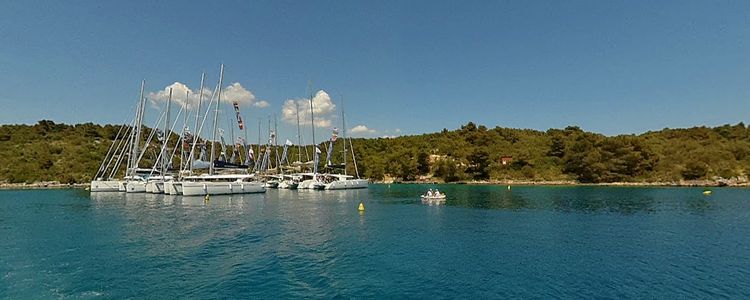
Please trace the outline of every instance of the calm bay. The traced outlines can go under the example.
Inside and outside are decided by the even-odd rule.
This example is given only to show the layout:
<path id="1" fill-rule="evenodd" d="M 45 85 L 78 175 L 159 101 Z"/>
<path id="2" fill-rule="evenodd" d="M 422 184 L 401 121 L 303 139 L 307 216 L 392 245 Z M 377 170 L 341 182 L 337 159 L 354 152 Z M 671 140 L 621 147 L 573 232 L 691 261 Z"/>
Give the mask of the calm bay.
<path id="1" fill-rule="evenodd" d="M 704 195 L 702 188 L 560 186 L 553 187 L 523 186 L 415 185 L 371 185 L 369 189 L 341 191 L 304 191 L 272 190 L 259 195 L 212 196 L 207 203 L 203 198 L 146 194 L 92 193 L 81 190 L 0 190 L 0 298 L 294 298 L 303 297 L 326 298 L 476 298 L 750 298 L 750 189 L 714 187 L 712 195 Z M 429 188 L 437 188 L 448 195 L 445 204 L 424 204 L 418 196 Z M 356 210 L 359 203 L 364 202 L 365 212 Z"/>

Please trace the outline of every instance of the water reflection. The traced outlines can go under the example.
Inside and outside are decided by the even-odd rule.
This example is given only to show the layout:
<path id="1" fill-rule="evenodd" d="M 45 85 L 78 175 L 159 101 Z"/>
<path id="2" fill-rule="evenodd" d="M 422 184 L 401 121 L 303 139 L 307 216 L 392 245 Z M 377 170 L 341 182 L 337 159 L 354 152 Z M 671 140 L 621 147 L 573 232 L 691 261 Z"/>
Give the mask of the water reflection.
<path id="1" fill-rule="evenodd" d="M 564 212 L 603 212 L 627 214 L 654 212 L 659 204 L 658 195 L 659 189 L 624 187 L 611 187 L 571 186 L 549 187 L 519 186 L 509 189 L 505 186 L 441 184 L 443 185 L 402 185 L 378 186 L 374 188 L 376 197 L 389 204 L 410 204 L 419 202 L 419 196 L 428 189 L 438 189 L 447 195 L 445 205 L 452 206 L 473 208 L 510 210 L 531 209 L 552 210 Z M 699 201 L 694 204 L 699 205 Z"/>
<path id="2" fill-rule="evenodd" d="M 126 207 L 144 207 L 154 209 L 166 209 L 171 206 L 215 208 L 224 208 L 242 212 L 250 208 L 261 209 L 265 205 L 270 205 L 281 214 L 298 214 L 300 218 L 306 219 L 312 216 L 331 218 L 356 212 L 356 207 L 359 202 L 395 205 L 442 205 L 450 207 L 459 207 L 504 210 L 546 210 L 564 212 L 635 214 L 640 213 L 652 213 L 656 211 L 678 209 L 695 213 L 703 213 L 714 208 L 712 201 L 717 195 L 703 196 L 700 189 L 682 188 L 600 187 L 590 186 L 559 186 L 551 187 L 517 186 L 509 189 L 505 186 L 443 184 L 439 185 L 394 184 L 392 185 L 372 185 L 369 189 L 336 191 L 290 190 L 269 190 L 263 194 L 212 196 L 207 203 L 202 197 L 189 197 L 147 194 L 101 193 L 91 193 L 91 197 L 96 203 L 118 201 L 123 201 Z M 423 202 L 420 196 L 430 188 L 439 190 L 447 196 L 444 202 Z"/>
<path id="3" fill-rule="evenodd" d="M 417 298 L 426 295 L 436 298 L 530 298 L 553 294 L 564 299 L 596 294 L 608 298 L 746 298 L 750 289 L 747 279 L 750 207 L 747 189 L 715 189 L 711 197 L 702 196 L 702 189 L 676 188 L 525 187 L 464 186 L 372 185 L 368 190 L 327 192 L 270 190 L 264 194 L 215 196 L 205 203 L 201 197 L 94 193 L 81 196 L 75 190 L 0 192 L 0 245 L 3 294 L 12 299 L 88 298 L 92 290 L 107 298 L 237 298 Z M 432 186 L 449 195 L 446 205 L 422 206 L 419 195 Z M 359 202 L 366 204 L 364 214 L 356 210 Z"/>
<path id="4" fill-rule="evenodd" d="M 656 201 L 652 195 L 653 191 L 648 189 L 627 187 L 570 187 L 558 189 L 556 193 L 550 193 L 546 196 L 551 199 L 552 206 L 555 210 L 568 212 L 572 211 L 591 212 L 615 212 L 625 214 L 632 214 L 638 212 L 653 212 Z"/>

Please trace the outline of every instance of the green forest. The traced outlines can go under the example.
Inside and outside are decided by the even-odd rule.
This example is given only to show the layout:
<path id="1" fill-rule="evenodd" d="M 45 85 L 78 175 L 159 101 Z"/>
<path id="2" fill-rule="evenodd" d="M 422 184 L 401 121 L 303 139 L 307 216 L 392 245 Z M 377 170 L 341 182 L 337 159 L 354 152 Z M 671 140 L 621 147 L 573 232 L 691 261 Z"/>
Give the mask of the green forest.
<path id="1" fill-rule="evenodd" d="M 436 133 L 391 138 L 353 139 L 357 168 L 349 161 L 346 172 L 375 180 L 456 182 L 513 180 L 534 181 L 574 180 L 583 183 L 634 182 L 674 182 L 682 180 L 715 180 L 724 179 L 745 180 L 750 170 L 750 129 L 743 124 L 652 131 L 637 135 L 608 136 L 585 131 L 575 126 L 544 131 L 498 127 L 490 128 L 470 122 L 455 130 L 444 129 Z M 57 124 L 47 119 L 32 125 L 0 125 L 0 182 L 15 183 L 31 183 L 41 181 L 59 181 L 63 183 L 85 183 L 92 179 L 121 125 L 98 125 L 90 123 L 73 125 Z M 152 144 L 140 166 L 147 167 L 151 165 L 160 146 Z M 343 158 L 343 143 L 338 142 L 334 148 L 334 160 L 340 162 Z M 289 155 L 294 161 L 298 154 L 297 147 L 290 147 Z M 320 168 L 324 171 L 325 146 L 321 143 L 322 155 Z M 176 144 L 178 136 L 174 133 L 170 139 L 170 145 Z M 313 153 L 312 146 L 307 146 L 302 153 Z M 144 136 L 148 136 L 150 129 L 146 128 Z"/>

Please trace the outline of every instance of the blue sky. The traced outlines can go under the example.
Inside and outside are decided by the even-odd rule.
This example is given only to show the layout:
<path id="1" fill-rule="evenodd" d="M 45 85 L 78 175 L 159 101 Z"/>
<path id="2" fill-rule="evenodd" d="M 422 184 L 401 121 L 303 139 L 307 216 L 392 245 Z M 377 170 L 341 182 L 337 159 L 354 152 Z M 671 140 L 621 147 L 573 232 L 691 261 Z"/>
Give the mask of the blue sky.
<path id="1" fill-rule="evenodd" d="M 220 63 L 226 64 L 225 86 L 237 82 L 269 107 L 246 105 L 242 109 L 254 140 L 259 116 L 264 124 L 275 114 L 281 120 L 284 101 L 307 95 L 308 80 L 314 89 L 327 91 L 334 105 L 323 118 L 340 127 L 340 98 L 344 96 L 348 126 L 365 125 L 371 132 L 357 134 L 369 136 L 416 134 L 456 128 L 469 121 L 487 125 L 545 130 L 573 125 L 610 135 L 678 127 L 747 122 L 750 111 L 750 1 L 244 1 L 191 2 L 145 1 L 6 1 L 0 5 L 0 123 L 34 123 L 41 118 L 68 123 L 119 123 L 127 118 L 138 95 L 140 81 L 146 78 L 148 92 L 156 92 L 177 81 L 197 90 L 202 70 L 207 72 L 207 85 L 215 87 Z M 281 139 L 295 135 L 296 126 L 280 120 Z M 157 111 L 150 108 L 146 123 L 154 121 Z M 327 135 L 325 127 L 317 135 Z"/>

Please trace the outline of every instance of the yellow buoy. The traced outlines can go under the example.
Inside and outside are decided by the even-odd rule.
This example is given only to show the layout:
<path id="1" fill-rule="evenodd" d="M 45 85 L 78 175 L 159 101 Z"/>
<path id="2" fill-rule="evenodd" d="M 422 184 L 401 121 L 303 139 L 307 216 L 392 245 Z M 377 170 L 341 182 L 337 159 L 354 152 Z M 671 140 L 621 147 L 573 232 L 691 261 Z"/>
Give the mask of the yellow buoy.
<path id="1" fill-rule="evenodd" d="M 713 192 L 709 190 L 706 190 L 702 192 L 704 193 L 702 194 L 707 195 L 709 195 Z"/>
<path id="2" fill-rule="evenodd" d="M 364 204 L 361 202 L 360 202 L 358 207 L 358 211 L 364 211 L 365 209 Z"/>
<path id="3" fill-rule="evenodd" d="M 204 198 L 204 201 L 207 202 L 209 201 L 210 197 L 207 193 Z"/>
<path id="4" fill-rule="evenodd" d="M 508 190 L 511 190 L 511 186 L 509 184 L 507 187 Z"/>

